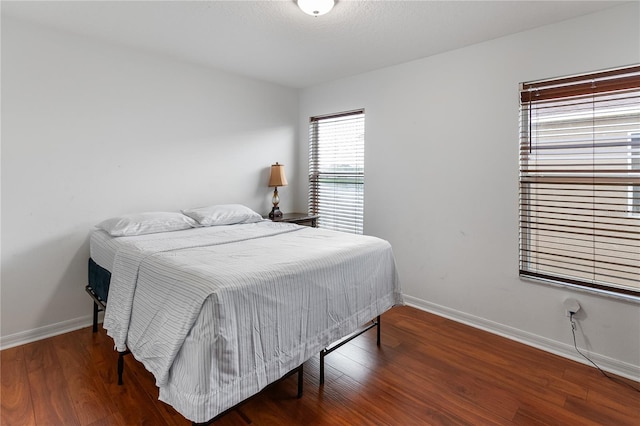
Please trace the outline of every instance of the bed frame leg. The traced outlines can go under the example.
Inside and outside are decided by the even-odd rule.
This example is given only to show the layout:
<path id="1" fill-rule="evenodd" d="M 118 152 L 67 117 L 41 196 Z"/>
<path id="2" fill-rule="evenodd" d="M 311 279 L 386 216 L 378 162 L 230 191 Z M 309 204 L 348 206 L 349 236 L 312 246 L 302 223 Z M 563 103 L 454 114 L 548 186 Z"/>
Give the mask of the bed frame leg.
<path id="1" fill-rule="evenodd" d="M 327 353 L 327 349 L 325 348 L 320 351 L 320 370 L 319 385 L 323 385 L 325 380 L 324 376 L 325 376 L 325 365 L 324 359 Z"/>
<path id="2" fill-rule="evenodd" d="M 124 351 L 118 351 L 119 356 L 118 359 L 117 369 L 118 375 L 118 385 L 122 385 L 123 383 L 124 358 L 124 356 L 130 353 L 130 352 L 131 351 L 128 350 Z"/>
<path id="3" fill-rule="evenodd" d="M 93 306 L 93 333 L 96 333 L 98 330 L 98 316 L 99 308 L 98 304 L 94 301 Z"/>
<path id="4" fill-rule="evenodd" d="M 123 377 L 124 361 L 124 354 L 123 352 L 119 352 L 118 362 L 117 366 L 118 378 L 118 385 L 122 385 L 123 384 L 122 375 Z"/>
<path id="5" fill-rule="evenodd" d="M 299 399 L 302 397 L 303 393 L 303 364 L 301 364 L 298 368 L 298 389 L 297 398 Z"/>

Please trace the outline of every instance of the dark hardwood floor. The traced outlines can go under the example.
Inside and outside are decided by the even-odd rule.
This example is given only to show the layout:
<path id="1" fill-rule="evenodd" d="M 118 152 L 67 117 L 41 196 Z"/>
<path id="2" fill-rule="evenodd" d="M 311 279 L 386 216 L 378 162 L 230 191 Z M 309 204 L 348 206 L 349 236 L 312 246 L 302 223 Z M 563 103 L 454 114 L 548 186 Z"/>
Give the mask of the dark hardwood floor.
<path id="1" fill-rule="evenodd" d="M 618 378 L 626 385 L 608 379 L 595 369 L 410 307 L 397 307 L 382 316 L 382 346 L 375 345 L 375 331 L 370 331 L 326 357 L 326 381 L 323 387 L 318 386 L 319 357 L 314 357 L 305 364 L 303 398 L 296 399 L 296 375 L 271 386 L 217 421 L 216 425 L 461 425 L 519 424 L 528 425 L 640 425 L 640 394 L 627 385 L 640 387 L 638 383 Z M 87 328 L 7 350 L 1 351 L 1 425 L 186 425 L 191 424 L 169 406 L 157 400 L 158 392 L 152 376 L 129 355 L 126 359 L 123 386 L 117 386 L 116 359 L 111 342 L 102 329 L 95 334 Z"/>

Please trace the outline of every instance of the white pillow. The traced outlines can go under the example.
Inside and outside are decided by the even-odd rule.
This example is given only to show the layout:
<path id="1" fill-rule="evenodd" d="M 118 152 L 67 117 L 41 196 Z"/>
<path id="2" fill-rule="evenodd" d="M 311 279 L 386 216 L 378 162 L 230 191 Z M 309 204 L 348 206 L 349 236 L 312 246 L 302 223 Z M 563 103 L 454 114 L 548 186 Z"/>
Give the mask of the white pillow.
<path id="1" fill-rule="evenodd" d="M 194 209 L 182 210 L 183 214 L 188 216 L 196 221 L 202 226 L 209 226 L 226 225 L 257 222 L 263 220 L 262 216 L 244 205 L 236 204 L 227 204 L 225 205 L 216 205 Z"/>
<path id="2" fill-rule="evenodd" d="M 187 229 L 199 226 L 193 219 L 178 212 L 146 212 L 142 213 L 134 214 L 111 218 L 99 223 L 96 227 L 107 232 L 112 236 L 116 237 L 123 236 L 131 236 L 172 231 Z"/>

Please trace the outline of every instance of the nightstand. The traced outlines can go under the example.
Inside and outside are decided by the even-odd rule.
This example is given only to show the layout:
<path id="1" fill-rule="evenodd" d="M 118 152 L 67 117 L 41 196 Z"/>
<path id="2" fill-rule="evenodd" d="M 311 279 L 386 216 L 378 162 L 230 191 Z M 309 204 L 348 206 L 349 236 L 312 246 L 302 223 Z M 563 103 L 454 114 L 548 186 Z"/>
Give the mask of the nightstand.
<path id="1" fill-rule="evenodd" d="M 317 220 L 320 215 L 316 215 L 304 213 L 285 213 L 280 217 L 272 219 L 275 222 L 282 222 L 293 223 L 306 226 L 317 227 Z"/>

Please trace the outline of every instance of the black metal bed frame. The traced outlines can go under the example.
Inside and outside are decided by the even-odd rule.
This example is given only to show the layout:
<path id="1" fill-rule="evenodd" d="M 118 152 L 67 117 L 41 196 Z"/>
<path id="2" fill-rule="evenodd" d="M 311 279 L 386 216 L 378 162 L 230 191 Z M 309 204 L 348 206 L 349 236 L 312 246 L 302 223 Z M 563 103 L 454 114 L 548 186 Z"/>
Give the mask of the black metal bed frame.
<path id="1" fill-rule="evenodd" d="M 325 348 L 320 351 L 320 385 L 324 385 L 324 377 L 325 373 L 324 360 L 325 356 L 364 333 L 372 328 L 377 327 L 377 346 L 380 347 L 380 314 L 375 318 L 377 319 L 372 320 L 369 324 L 337 341 Z"/>
<path id="2" fill-rule="evenodd" d="M 85 290 L 90 296 L 92 298 L 94 303 L 93 308 L 93 323 L 92 330 L 95 334 L 98 330 L 98 313 L 106 309 L 106 302 L 101 299 L 93 290 L 91 286 L 86 286 Z M 125 356 L 131 353 L 128 349 L 124 351 L 118 351 L 119 356 L 117 364 L 118 382 L 118 386 L 123 384 L 124 357 Z"/>
<path id="3" fill-rule="evenodd" d="M 380 314 L 375 319 L 360 329 L 337 341 L 320 351 L 320 385 L 324 385 L 324 377 L 325 373 L 324 358 L 329 354 L 372 328 L 377 327 L 377 346 L 380 347 Z M 106 309 L 106 302 L 98 296 L 90 285 L 86 285 L 85 290 L 93 300 L 93 323 L 92 330 L 95 334 L 98 330 L 98 314 Z M 283 380 L 297 373 L 298 377 L 297 392 L 297 398 L 301 398 L 303 393 L 303 364 L 288 373 L 277 381 Z M 128 349 L 124 351 L 118 351 L 117 371 L 118 375 L 118 385 L 123 385 L 124 357 L 131 353 Z M 200 426 L 209 425 L 247 401 L 245 400 L 217 415 L 208 421 L 203 423 L 192 422 L 192 426 Z"/>
<path id="4" fill-rule="evenodd" d="M 303 363 L 300 366 L 286 374 L 284 376 L 274 383 L 284 380 L 289 377 L 295 374 L 298 374 L 297 381 L 298 381 L 297 388 L 297 398 L 300 399 L 303 394 Z M 255 394 L 230 408 L 217 415 L 213 418 L 203 423 L 192 422 L 192 426 L 204 426 L 209 425 L 213 423 L 225 415 L 234 410 L 255 396 Z M 247 424 L 252 422 L 248 419 Z M 242 418 L 245 416 L 241 414 Z"/>

